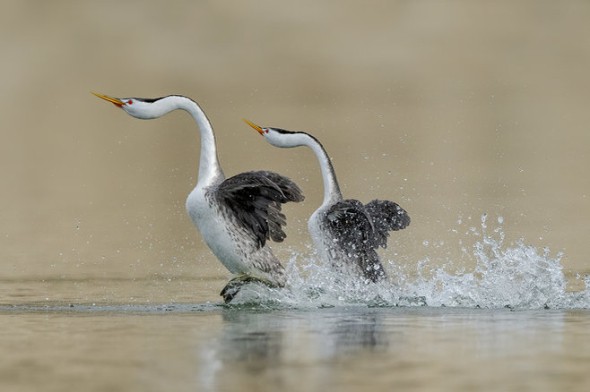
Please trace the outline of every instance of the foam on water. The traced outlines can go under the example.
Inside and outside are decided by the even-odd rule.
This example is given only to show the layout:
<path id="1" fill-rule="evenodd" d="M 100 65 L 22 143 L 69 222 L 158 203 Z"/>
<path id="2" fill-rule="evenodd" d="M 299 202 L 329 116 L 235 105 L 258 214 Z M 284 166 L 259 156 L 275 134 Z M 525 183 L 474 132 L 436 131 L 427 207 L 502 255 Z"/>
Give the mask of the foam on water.
<path id="1" fill-rule="evenodd" d="M 278 290 L 256 285 L 244 287 L 233 303 L 237 305 L 260 304 L 271 306 L 306 307 L 346 306 L 355 304 L 370 306 L 418 306 L 484 308 L 538 309 L 545 308 L 570 309 L 590 308 L 590 277 L 584 277 L 584 290 L 576 292 L 568 291 L 560 255 L 553 257 L 548 250 L 540 250 L 520 240 L 508 246 L 504 245 L 504 234 L 501 228 L 504 219 L 498 218 L 499 227 L 488 233 L 487 218 L 484 214 L 481 220 L 481 231 L 471 229 L 480 237 L 472 249 L 464 250 L 475 263 L 475 269 L 467 272 L 450 272 L 440 265 L 453 265 L 452 260 L 433 262 L 429 259 L 418 261 L 418 273 L 408 274 L 401 270 L 390 273 L 389 281 L 376 284 L 367 284 L 354 277 L 337 272 L 309 258 L 302 261 L 300 255 L 294 255 L 288 265 L 290 288 Z"/>

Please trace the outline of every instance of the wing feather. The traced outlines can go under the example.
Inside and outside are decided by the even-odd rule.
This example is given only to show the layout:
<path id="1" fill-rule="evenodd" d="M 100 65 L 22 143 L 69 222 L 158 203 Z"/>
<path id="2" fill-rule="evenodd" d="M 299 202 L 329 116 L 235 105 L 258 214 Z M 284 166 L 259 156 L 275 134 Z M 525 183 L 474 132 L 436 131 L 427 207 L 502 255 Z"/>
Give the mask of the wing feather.
<path id="1" fill-rule="evenodd" d="M 377 245 L 386 248 L 387 244 L 387 239 L 389 235 L 389 231 L 397 231 L 406 228 L 410 223 L 410 218 L 407 212 L 396 203 L 388 200 L 377 200 L 377 199 L 368 203 L 365 207 L 375 229 L 375 235 L 374 240 Z"/>
<path id="2" fill-rule="evenodd" d="M 268 239 L 278 242 L 283 241 L 286 235 L 282 228 L 286 223 L 286 217 L 281 211 L 281 205 L 288 202 L 297 202 L 302 201 L 304 197 L 299 187 L 291 180 L 274 172 L 264 171 L 252 171 L 239 174 L 227 179 L 221 183 L 217 190 L 217 195 L 221 205 L 226 207 L 233 216 L 238 224 L 242 225 L 257 243 L 258 247 L 263 247 Z"/>
<path id="3" fill-rule="evenodd" d="M 331 206 L 326 215 L 328 226 L 332 234 L 331 236 L 337 240 L 340 248 L 345 252 L 347 261 L 356 264 L 362 272 L 365 277 L 375 282 L 385 277 L 385 272 L 376 251 L 374 228 L 370 216 L 361 202 L 357 200 L 350 199 L 348 200 L 343 200 Z"/>

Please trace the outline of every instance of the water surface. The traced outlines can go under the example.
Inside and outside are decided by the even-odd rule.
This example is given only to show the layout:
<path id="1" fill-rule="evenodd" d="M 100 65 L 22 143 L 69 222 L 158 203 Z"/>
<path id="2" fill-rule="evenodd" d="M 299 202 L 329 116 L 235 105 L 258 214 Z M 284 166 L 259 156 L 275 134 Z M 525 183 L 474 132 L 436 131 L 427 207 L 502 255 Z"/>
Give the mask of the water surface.
<path id="1" fill-rule="evenodd" d="M 586 311 L 548 310 L 523 311 L 444 308 L 372 308 L 361 306 L 298 310 L 230 309 L 217 306 L 174 305 L 91 308 L 2 308 L 0 318 L 3 328 L 0 344 L 10 355 L 0 359 L 3 390 L 33 390 L 42 384 L 44 390 L 58 391 L 71 389 L 144 391 L 169 390 L 302 390 L 317 391 L 332 388 L 348 391 L 370 388 L 417 390 L 583 390 L 588 384 L 590 313 Z"/>
<path id="2" fill-rule="evenodd" d="M 213 2 L 77 1 L 27 2 L 6 0 L 0 6 L 0 179 L 0 389 L 9 391 L 284 390 L 589 390 L 589 291 L 590 153 L 589 113 L 590 5 L 585 1 L 385 1 Z M 254 169 L 274 170 L 293 178 L 305 192 L 306 202 L 284 207 L 288 220 L 286 241 L 273 247 L 290 272 L 291 288 L 279 292 L 253 286 L 244 291 L 233 308 L 221 307 L 219 293 L 229 276 L 200 240 L 184 210 L 184 200 L 196 182 L 199 143 L 194 123 L 186 113 L 175 113 L 155 121 L 138 121 L 91 95 L 90 90 L 117 96 L 155 97 L 174 93 L 186 95 L 200 102 L 215 128 L 221 164 L 227 175 Z M 412 215 L 411 227 L 391 235 L 388 249 L 380 251 L 391 280 L 371 287 L 335 276 L 315 261 L 306 221 L 320 203 L 323 191 L 317 162 L 309 150 L 272 148 L 240 120 L 245 117 L 263 125 L 311 132 L 323 142 L 333 160 L 344 195 L 366 202 L 374 198 L 393 199 Z"/>

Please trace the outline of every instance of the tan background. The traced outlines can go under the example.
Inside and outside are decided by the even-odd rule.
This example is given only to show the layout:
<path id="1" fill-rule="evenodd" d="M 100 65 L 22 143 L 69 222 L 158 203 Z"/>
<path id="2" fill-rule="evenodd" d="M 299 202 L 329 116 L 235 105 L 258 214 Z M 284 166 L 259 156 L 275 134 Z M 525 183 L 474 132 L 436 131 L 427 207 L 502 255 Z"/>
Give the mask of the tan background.
<path id="1" fill-rule="evenodd" d="M 480 215 L 488 212 L 490 232 L 501 215 L 508 243 L 520 238 L 538 247 L 564 253 L 563 264 L 569 275 L 590 271 L 588 259 L 590 109 L 590 6 L 587 2 L 519 1 L 480 2 L 466 1 L 273 2 L 138 2 L 2 1 L 0 16 L 0 177 L 3 181 L 0 212 L 0 277 L 5 280 L 127 278 L 226 276 L 224 271 L 205 249 L 184 211 L 184 199 L 196 181 L 199 141 L 195 125 L 185 113 L 175 113 L 156 121 L 138 121 L 89 94 L 96 91 L 115 96 L 153 97 L 175 93 L 189 96 L 200 102 L 216 128 L 221 162 L 227 175 L 251 169 L 270 169 L 288 175 L 301 185 L 307 196 L 305 204 L 288 206 L 288 241 L 274 249 L 285 259 L 294 252 L 308 253 L 307 218 L 322 200 L 321 179 L 314 156 L 308 150 L 279 150 L 268 145 L 240 120 L 243 116 L 261 124 L 311 132 L 323 142 L 333 159 L 345 196 L 368 201 L 375 197 L 396 200 L 412 214 L 412 226 L 392 237 L 385 257 L 411 269 L 422 259 L 457 267 L 474 261 L 469 248 L 476 238 L 468 229 L 480 226 Z"/>

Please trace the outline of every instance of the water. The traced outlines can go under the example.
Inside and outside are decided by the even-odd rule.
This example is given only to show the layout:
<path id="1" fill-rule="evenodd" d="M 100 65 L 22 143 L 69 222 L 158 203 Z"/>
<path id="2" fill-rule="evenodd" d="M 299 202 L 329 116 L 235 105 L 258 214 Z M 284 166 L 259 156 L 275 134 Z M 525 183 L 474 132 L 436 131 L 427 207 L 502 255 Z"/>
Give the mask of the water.
<path id="1" fill-rule="evenodd" d="M 0 391 L 319 390 L 439 390 L 588 391 L 590 386 L 588 221 L 590 216 L 589 50 L 590 3 L 583 1 L 558 2 L 539 0 L 481 2 L 445 1 L 297 2 L 203 2 L 77 1 L 28 2 L 5 0 L 0 6 L 0 109 L 0 179 Z M 184 210 L 184 200 L 196 181 L 199 142 L 192 119 L 180 112 L 155 121 L 137 121 L 90 94 L 92 90 L 112 95 L 154 97 L 177 92 L 200 101 L 215 128 L 221 164 L 227 175 L 256 169 L 274 170 L 297 181 L 306 195 L 306 202 L 285 206 L 288 239 L 273 249 L 288 267 L 292 287 L 279 291 L 249 285 L 230 308 L 222 305 L 218 293 L 230 277 L 201 242 Z M 244 117 L 264 125 L 311 132 L 322 141 L 332 157 L 344 195 L 366 202 L 374 198 L 393 199 L 412 215 L 411 227 L 391 235 L 388 249 L 381 251 L 391 282 L 368 286 L 326 270 L 313 256 L 306 221 L 322 199 L 321 176 L 312 153 L 305 149 L 281 150 L 268 145 L 240 120 Z"/>
<path id="2" fill-rule="evenodd" d="M 327 269 L 310 259 L 306 265 L 295 254 L 288 269 L 292 284 L 288 289 L 272 289 L 255 284 L 246 285 L 230 306 L 219 301 L 196 303 L 134 303 L 133 299 L 103 303 L 62 303 L 47 300 L 0 306 L 1 346 L 6 354 L 0 361 L 3 390 L 36 390 L 41 383 L 45 390 L 124 390 L 128 391 L 185 390 L 213 391 L 226 390 L 323 390 L 328 387 L 346 391 L 369 389 L 440 390 L 585 390 L 590 380 L 587 370 L 590 363 L 590 298 L 587 278 L 582 291 L 568 291 L 560 260 L 521 242 L 505 247 L 501 225 L 487 234 L 487 217 L 483 215 L 479 232 L 482 237 L 473 247 L 472 254 L 477 260 L 475 271 L 456 274 L 420 262 L 415 278 L 402 274 L 391 276 L 391 282 L 367 285 Z M 197 293 L 209 282 L 193 281 Z"/>
<path id="3" fill-rule="evenodd" d="M 521 311 L 454 308 L 372 308 L 356 306 L 298 310 L 231 309 L 199 306 L 133 307 L 122 306 L 93 309 L 71 309 L 55 308 L 1 312 L 3 331 L 0 343 L 7 354 L 0 359 L 2 390 L 37 390 L 58 391 L 71 389 L 145 391 L 169 390 L 186 391 L 252 390 L 271 391 L 279 389 L 319 391 L 328 388 L 351 391 L 373 388 L 415 390 L 561 390 L 584 391 L 590 381 L 588 345 L 590 318 L 586 310 L 535 310 Z"/>
<path id="4" fill-rule="evenodd" d="M 560 255 L 552 256 L 548 249 L 540 250 L 524 243 L 523 238 L 510 245 L 504 245 L 503 218 L 498 216 L 496 227 L 488 232 L 488 216 L 483 214 L 479 228 L 472 227 L 470 232 L 480 237 L 471 250 L 463 249 L 474 261 L 474 271 L 448 272 L 444 266 L 453 266 L 453 260 L 421 260 L 416 263 L 417 269 L 411 274 L 405 273 L 402 269 L 394 270 L 390 280 L 382 283 L 367 285 L 350 275 L 339 274 L 312 259 L 300 262 L 296 256 L 289 263 L 292 286 L 289 291 L 270 289 L 260 285 L 244 289 L 235 302 L 275 305 L 299 307 L 305 305 L 313 307 L 325 307 L 361 303 L 372 307 L 421 306 L 479 308 L 540 309 L 590 309 L 590 276 L 574 278 L 582 289 L 574 291 L 568 288 L 568 280 L 564 274 Z M 395 267 L 395 263 L 391 262 L 389 268 Z"/>

